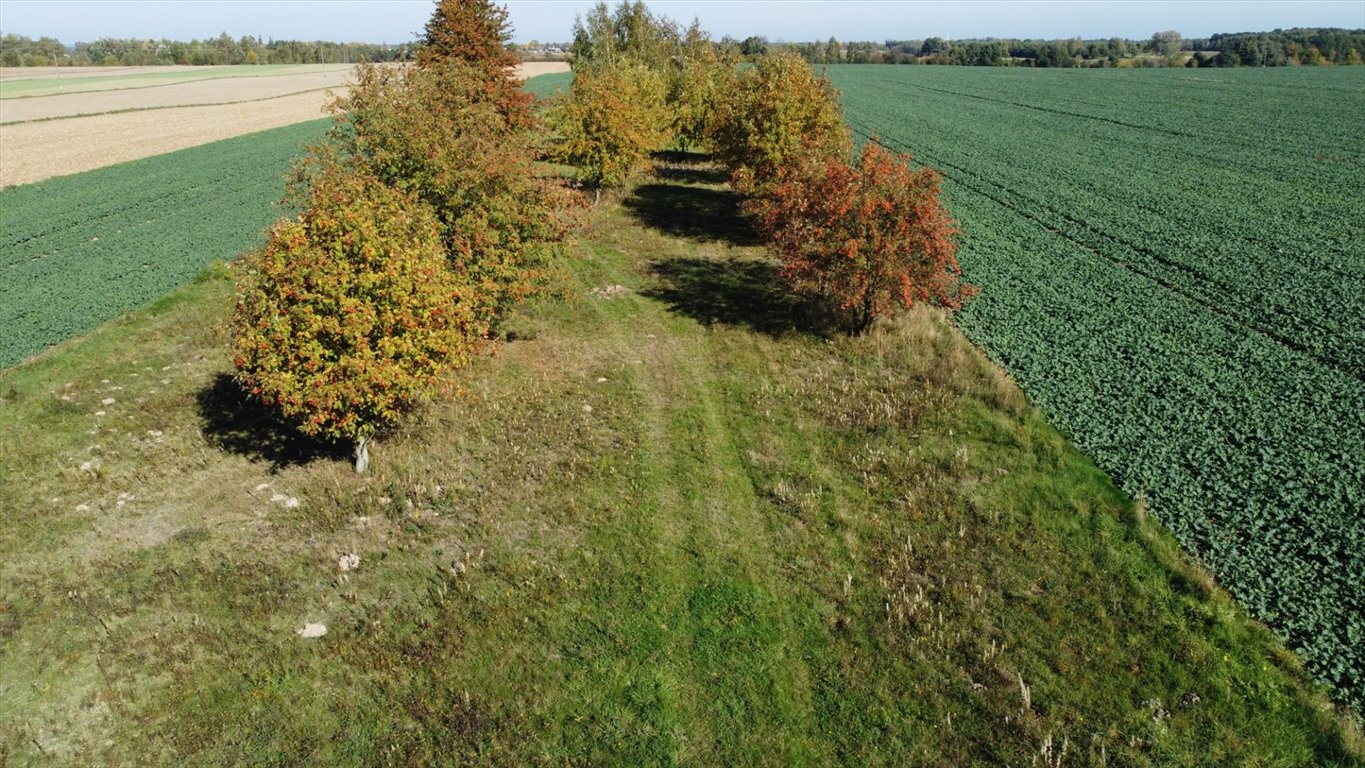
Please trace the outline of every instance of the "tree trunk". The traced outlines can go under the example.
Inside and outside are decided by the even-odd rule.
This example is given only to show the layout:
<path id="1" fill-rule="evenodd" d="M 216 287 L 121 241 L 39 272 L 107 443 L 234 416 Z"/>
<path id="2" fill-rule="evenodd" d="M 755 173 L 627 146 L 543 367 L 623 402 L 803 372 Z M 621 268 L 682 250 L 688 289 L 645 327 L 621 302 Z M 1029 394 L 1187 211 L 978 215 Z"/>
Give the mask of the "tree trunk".
<path id="1" fill-rule="evenodd" d="M 355 470 L 357 474 L 364 474 L 367 470 L 369 462 L 368 437 L 362 437 L 357 440 L 355 451 Z"/>

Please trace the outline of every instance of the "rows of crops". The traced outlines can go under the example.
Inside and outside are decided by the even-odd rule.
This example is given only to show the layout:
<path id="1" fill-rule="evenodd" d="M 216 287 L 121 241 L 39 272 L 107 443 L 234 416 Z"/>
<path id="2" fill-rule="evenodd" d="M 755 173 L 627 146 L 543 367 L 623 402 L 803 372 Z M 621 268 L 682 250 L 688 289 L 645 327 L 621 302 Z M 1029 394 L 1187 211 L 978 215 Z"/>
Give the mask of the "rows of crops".
<path id="1" fill-rule="evenodd" d="M 1139 71 L 1034 71 L 955 68 L 834 67 L 831 72 L 854 132 L 906 151 L 944 172 L 951 207 L 963 228 L 963 270 L 984 290 L 960 318 L 967 332 L 1012 373 L 1036 402 L 1131 493 L 1145 495 L 1154 513 L 1248 606 L 1300 650 L 1314 671 L 1348 700 L 1365 704 L 1365 132 L 1365 70 Z"/>
<path id="2" fill-rule="evenodd" d="M 215 260 L 229 260 L 260 241 L 262 231 L 278 214 L 275 204 L 282 194 L 282 177 L 301 145 L 319 137 L 328 123 L 327 119 L 253 134 L 102 169 L 0 191 L 0 367 L 8 366 L 70 337 L 78 335 L 184 285 Z"/>

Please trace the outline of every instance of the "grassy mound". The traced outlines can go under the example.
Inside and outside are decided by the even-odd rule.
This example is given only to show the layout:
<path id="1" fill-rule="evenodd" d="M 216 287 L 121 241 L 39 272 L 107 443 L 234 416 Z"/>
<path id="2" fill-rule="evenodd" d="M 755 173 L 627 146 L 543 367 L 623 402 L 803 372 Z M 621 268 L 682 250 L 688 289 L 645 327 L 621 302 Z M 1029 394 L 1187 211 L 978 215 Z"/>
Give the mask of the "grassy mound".
<path id="1" fill-rule="evenodd" d="M 709 166 L 673 163 L 664 178 L 599 211 L 577 249 L 566 302 L 529 307 L 496 355 L 478 362 L 452 396 L 376 446 L 371 476 L 355 476 L 345 455 L 299 438 L 241 400 L 231 383 L 224 324 L 232 285 L 228 270 L 0 376 L 0 763 L 72 764 L 604 764 L 769 765 L 1170 764 L 1357 764 L 1358 743 L 1274 640 L 1178 555 L 1178 549 L 941 316 L 927 311 L 857 339 L 827 336 L 787 297 Z M 326 625 L 321 638 L 299 635 L 310 624 Z"/>

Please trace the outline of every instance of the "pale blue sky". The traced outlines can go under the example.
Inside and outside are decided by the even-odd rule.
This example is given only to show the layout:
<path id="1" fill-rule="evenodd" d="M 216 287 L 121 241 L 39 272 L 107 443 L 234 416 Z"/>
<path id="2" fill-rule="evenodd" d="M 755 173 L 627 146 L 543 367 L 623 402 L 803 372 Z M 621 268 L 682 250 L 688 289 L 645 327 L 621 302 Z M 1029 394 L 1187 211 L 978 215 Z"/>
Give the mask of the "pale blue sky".
<path id="1" fill-rule="evenodd" d="M 774 40 L 824 40 L 832 35 L 844 40 L 918 39 L 925 37 L 1107 38 L 1115 35 L 1140 40 L 1161 29 L 1176 29 L 1187 37 L 1204 37 L 1216 32 L 1258 31 L 1278 28 L 1323 26 L 1365 28 L 1365 0 L 857 0 L 658 0 L 649 7 L 683 24 L 697 17 L 713 37 L 762 35 Z M 402 43 L 415 37 L 431 14 L 432 0 L 0 0 L 0 32 L 36 36 L 49 35 L 70 43 L 106 36 L 183 39 L 213 37 L 224 31 L 235 37 L 248 34 L 268 38 Z M 575 16 L 592 5 L 592 0 L 507 0 L 517 40 L 566 41 Z"/>

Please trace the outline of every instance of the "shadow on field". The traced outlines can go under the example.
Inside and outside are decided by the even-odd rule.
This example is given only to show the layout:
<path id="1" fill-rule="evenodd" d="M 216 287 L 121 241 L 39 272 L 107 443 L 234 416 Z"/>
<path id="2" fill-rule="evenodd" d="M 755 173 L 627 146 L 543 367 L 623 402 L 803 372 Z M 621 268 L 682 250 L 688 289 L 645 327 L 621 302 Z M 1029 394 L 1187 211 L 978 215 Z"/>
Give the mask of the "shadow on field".
<path id="1" fill-rule="evenodd" d="M 736 246 L 759 246 L 760 241 L 752 226 L 741 214 L 739 208 L 740 197 L 731 190 L 681 185 L 669 183 L 642 184 L 622 203 L 629 214 L 642 224 L 665 234 L 698 242 L 721 242 Z"/>
<path id="2" fill-rule="evenodd" d="M 827 336 L 829 328 L 817 306 L 788 291 L 773 262 L 756 258 L 711 259 L 698 257 L 681 257 L 651 262 L 650 272 L 660 279 L 660 285 L 642 291 L 643 295 L 666 302 L 673 311 L 693 318 L 705 325 L 724 324 L 745 326 L 774 338 L 797 331 Z"/>
<path id="3" fill-rule="evenodd" d="M 315 439 L 302 434 L 261 405 L 249 399 L 230 375 L 221 372 L 197 396 L 203 434 L 209 442 L 224 450 L 256 460 L 270 462 L 273 469 L 306 464 L 318 459 L 350 459 L 350 453 L 344 446 Z"/>

